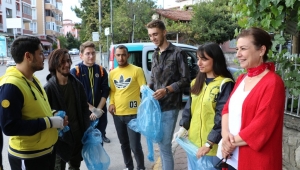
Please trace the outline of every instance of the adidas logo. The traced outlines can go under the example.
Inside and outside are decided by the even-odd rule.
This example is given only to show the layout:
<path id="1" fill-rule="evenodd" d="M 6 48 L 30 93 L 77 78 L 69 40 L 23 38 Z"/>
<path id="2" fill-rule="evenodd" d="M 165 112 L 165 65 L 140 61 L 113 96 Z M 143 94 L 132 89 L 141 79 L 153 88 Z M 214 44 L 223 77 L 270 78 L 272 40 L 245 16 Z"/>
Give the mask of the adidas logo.
<path id="1" fill-rule="evenodd" d="M 120 80 L 114 80 L 114 85 L 115 83 L 116 88 L 123 89 L 127 87 L 130 83 L 131 82 L 131 78 L 127 78 L 125 81 L 123 75 L 121 75 L 119 79 Z"/>

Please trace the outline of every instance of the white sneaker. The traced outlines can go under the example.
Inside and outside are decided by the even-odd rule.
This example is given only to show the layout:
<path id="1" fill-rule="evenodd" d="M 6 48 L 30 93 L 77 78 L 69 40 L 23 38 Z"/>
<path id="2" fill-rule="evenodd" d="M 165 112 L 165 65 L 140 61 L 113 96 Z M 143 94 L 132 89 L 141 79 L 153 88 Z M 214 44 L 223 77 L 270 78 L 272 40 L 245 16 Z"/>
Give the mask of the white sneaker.
<path id="1" fill-rule="evenodd" d="M 128 170 L 128 168 L 124 168 L 126 169 L 122 169 L 124 170 Z"/>

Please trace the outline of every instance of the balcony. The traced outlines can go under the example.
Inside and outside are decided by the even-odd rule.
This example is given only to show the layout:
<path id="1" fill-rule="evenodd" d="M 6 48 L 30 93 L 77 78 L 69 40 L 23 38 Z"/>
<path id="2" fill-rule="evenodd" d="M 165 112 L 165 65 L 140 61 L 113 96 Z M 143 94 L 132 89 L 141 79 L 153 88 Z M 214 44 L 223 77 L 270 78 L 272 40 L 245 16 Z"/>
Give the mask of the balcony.
<path id="1" fill-rule="evenodd" d="M 31 22 L 32 20 L 32 16 L 24 13 L 22 13 L 23 22 Z"/>
<path id="2" fill-rule="evenodd" d="M 55 21 L 56 25 L 61 26 L 62 26 L 62 22 L 57 20 Z"/>
<path id="3" fill-rule="evenodd" d="M 22 0 L 22 1 L 27 3 L 30 4 L 31 4 L 31 0 Z"/>
<path id="4" fill-rule="evenodd" d="M 26 35 L 32 35 L 33 33 L 33 31 L 25 29 L 23 29 L 23 34 Z"/>
<path id="5" fill-rule="evenodd" d="M 45 3 L 45 9 L 51 10 L 55 10 L 57 8 L 55 6 L 49 3 Z"/>

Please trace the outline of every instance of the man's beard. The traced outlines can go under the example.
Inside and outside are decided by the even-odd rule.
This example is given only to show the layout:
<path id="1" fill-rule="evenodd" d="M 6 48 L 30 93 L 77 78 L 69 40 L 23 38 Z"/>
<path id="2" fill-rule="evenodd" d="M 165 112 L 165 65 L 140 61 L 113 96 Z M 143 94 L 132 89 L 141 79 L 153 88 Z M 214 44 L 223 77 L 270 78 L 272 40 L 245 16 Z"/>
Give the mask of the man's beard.
<path id="1" fill-rule="evenodd" d="M 39 66 L 36 59 L 34 57 L 33 62 L 31 66 L 31 68 L 35 71 L 33 72 L 38 71 L 45 69 L 44 68 L 44 64 L 43 66 Z"/>
<path id="2" fill-rule="evenodd" d="M 58 69 L 58 72 L 65 77 L 68 77 L 70 75 L 70 71 L 69 73 L 62 73 L 61 69 Z"/>

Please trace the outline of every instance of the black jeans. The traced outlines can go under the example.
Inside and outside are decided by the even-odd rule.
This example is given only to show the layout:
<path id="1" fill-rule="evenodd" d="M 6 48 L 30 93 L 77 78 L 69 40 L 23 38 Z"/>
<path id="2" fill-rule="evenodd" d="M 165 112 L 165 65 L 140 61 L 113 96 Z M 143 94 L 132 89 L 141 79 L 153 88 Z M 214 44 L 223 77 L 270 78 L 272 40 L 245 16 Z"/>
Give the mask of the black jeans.
<path id="1" fill-rule="evenodd" d="M 132 119 L 136 118 L 136 115 L 120 116 L 118 116 L 114 115 L 113 117 L 117 133 L 121 146 L 124 162 L 126 166 L 129 170 L 133 170 L 134 168 L 133 160 L 131 155 L 131 151 L 133 152 L 137 163 L 137 169 L 139 170 L 143 170 L 145 169 L 144 162 L 144 156 L 141 143 L 141 134 L 134 131 L 130 129 L 127 125 Z"/>
<path id="2" fill-rule="evenodd" d="M 82 142 L 81 141 L 83 135 L 79 132 L 78 131 L 74 133 L 73 134 L 75 145 L 74 149 L 71 151 L 69 152 L 72 152 L 72 156 L 70 160 L 68 162 L 69 166 L 69 170 L 79 170 L 81 165 L 81 161 L 83 160 L 81 153 L 83 146 Z M 56 155 L 55 166 L 55 170 L 65 170 L 66 166 L 66 162 L 59 157 L 59 155 Z"/>
<path id="3" fill-rule="evenodd" d="M 8 155 L 9 162 L 11 167 L 11 170 L 22 170 L 22 166 L 25 166 L 26 170 L 52 170 L 54 169 L 55 161 L 55 152 L 53 152 L 48 154 L 47 154 L 40 157 L 28 159 L 21 159 L 13 156 L 9 154 Z"/>
<path id="4" fill-rule="evenodd" d="M 102 135 L 103 136 L 101 137 L 106 136 L 106 129 L 108 121 L 107 118 L 107 109 L 103 109 L 104 113 L 103 114 L 99 119 L 99 121 L 96 127 L 98 129 L 99 129 Z M 104 107 L 106 107 L 105 105 Z"/>

